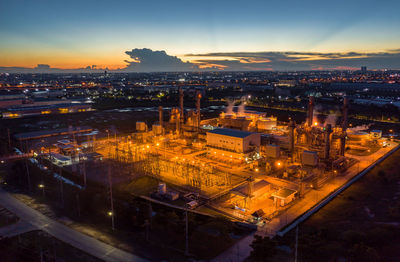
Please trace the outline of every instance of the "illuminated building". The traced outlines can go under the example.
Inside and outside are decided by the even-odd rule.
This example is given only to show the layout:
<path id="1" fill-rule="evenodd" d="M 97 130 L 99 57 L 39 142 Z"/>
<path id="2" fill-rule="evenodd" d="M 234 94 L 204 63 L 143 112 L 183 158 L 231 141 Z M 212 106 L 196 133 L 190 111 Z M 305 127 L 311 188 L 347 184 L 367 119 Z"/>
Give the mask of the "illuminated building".
<path id="1" fill-rule="evenodd" d="M 250 132 L 230 129 L 222 128 L 217 128 L 206 133 L 207 146 L 209 147 L 209 153 L 229 157 L 240 159 L 247 157 L 252 154 L 259 152 L 261 138 L 259 133 Z"/>

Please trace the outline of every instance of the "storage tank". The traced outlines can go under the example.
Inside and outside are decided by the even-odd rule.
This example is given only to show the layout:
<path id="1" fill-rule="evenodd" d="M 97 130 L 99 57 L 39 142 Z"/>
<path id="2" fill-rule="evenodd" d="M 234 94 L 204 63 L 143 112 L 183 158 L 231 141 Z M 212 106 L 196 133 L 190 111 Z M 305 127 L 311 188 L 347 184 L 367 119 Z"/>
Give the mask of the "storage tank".
<path id="1" fill-rule="evenodd" d="M 152 127 L 153 133 L 156 135 L 161 135 L 162 133 L 162 129 L 161 125 L 157 124 L 153 124 Z"/>
<path id="2" fill-rule="evenodd" d="M 369 133 L 361 131 L 357 131 L 359 132 L 348 132 L 348 138 L 352 140 L 358 140 L 356 141 L 366 140 L 370 137 L 369 134 Z"/>
<path id="3" fill-rule="evenodd" d="M 303 165 L 316 166 L 318 163 L 318 155 L 316 151 L 308 151 L 304 150 L 302 154 L 302 163 Z"/>
<path id="4" fill-rule="evenodd" d="M 260 130 L 270 130 L 276 127 L 277 123 L 277 119 L 275 118 L 262 118 L 257 121 L 257 128 Z"/>
<path id="5" fill-rule="evenodd" d="M 143 132 L 147 131 L 147 126 L 145 122 L 138 121 L 137 123 L 136 121 L 136 131 Z"/>
<path id="6" fill-rule="evenodd" d="M 278 158 L 280 155 L 280 147 L 277 145 L 266 145 L 266 155 L 267 157 Z"/>

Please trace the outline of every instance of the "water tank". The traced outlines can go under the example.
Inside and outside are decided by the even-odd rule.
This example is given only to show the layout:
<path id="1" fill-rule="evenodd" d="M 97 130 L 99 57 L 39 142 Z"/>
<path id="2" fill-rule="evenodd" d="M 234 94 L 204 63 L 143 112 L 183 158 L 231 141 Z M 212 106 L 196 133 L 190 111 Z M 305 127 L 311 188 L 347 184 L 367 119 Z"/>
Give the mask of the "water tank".
<path id="1" fill-rule="evenodd" d="M 257 121 L 257 128 L 260 130 L 270 130 L 276 127 L 277 123 L 277 121 L 276 119 L 268 118 L 264 118 Z"/>
<path id="2" fill-rule="evenodd" d="M 136 131 L 140 132 L 144 132 L 147 131 L 147 126 L 145 122 L 138 121 L 137 123 L 136 121 Z"/>
<path id="3" fill-rule="evenodd" d="M 153 133 L 156 135 L 161 135 L 162 133 L 162 129 L 161 125 L 157 124 L 153 124 L 152 127 Z"/>

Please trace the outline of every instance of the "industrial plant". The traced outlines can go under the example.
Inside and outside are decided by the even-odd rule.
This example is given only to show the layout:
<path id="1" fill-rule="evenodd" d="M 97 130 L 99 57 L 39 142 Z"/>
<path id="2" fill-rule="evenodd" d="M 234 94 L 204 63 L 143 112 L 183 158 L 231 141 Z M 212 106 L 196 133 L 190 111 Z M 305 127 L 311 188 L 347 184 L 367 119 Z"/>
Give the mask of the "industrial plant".
<path id="1" fill-rule="evenodd" d="M 148 176 L 159 181 L 159 186 L 149 195 L 143 197 L 156 199 L 173 204 L 178 199 L 184 199 L 184 208 L 193 209 L 204 207 L 228 216 L 235 220 L 250 221 L 271 220 L 288 207 L 296 204 L 297 200 L 304 199 L 309 192 L 320 189 L 338 177 L 351 178 L 349 170 L 364 160 L 373 155 L 382 148 L 391 146 L 387 139 L 382 137 L 382 132 L 378 130 L 367 132 L 361 127 L 349 127 L 348 122 L 349 99 L 344 97 L 341 110 L 336 115 L 319 117 L 314 98 L 310 95 L 306 120 L 302 123 L 278 121 L 277 117 L 269 116 L 264 112 L 259 112 L 246 109 L 246 99 L 241 100 L 236 107 L 233 100 L 218 117 L 202 119 L 201 108 L 202 93 L 198 91 L 194 94 L 195 109 L 185 109 L 184 89 L 179 89 L 179 105 L 166 110 L 160 105 L 158 109 L 158 121 L 150 124 L 144 121 L 136 121 L 136 129 L 128 135 L 117 135 L 113 130 L 105 130 L 105 136 L 99 136 L 99 132 L 88 128 L 72 128 L 48 133 L 42 132 L 19 134 L 14 137 L 21 145 L 30 148 L 56 165 L 70 169 L 86 179 L 86 169 L 81 167 L 88 161 L 99 163 L 97 168 L 101 168 L 101 164 L 106 159 L 125 167 L 131 177 Z M 328 195 L 334 189 L 330 189 L 323 194 Z M 89 176 L 95 179 L 96 173 Z"/>

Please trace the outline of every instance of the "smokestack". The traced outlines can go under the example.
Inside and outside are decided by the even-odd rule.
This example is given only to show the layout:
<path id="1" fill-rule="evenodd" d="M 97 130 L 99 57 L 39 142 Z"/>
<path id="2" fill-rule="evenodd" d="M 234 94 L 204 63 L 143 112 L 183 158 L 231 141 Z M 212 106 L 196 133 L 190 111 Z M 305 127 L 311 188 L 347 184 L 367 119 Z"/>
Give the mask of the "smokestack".
<path id="1" fill-rule="evenodd" d="M 196 105 L 197 121 L 197 128 L 201 127 L 200 126 L 200 119 L 201 121 L 200 112 L 200 105 L 201 95 L 200 91 L 197 91 L 196 96 Z"/>
<path id="2" fill-rule="evenodd" d="M 342 126 L 342 130 L 345 131 L 347 130 L 348 114 L 348 112 L 349 102 L 347 97 L 345 97 L 343 101 L 343 115 Z"/>
<path id="3" fill-rule="evenodd" d="M 294 148 L 294 135 L 295 125 L 295 121 L 293 120 L 292 119 L 289 123 L 289 150 L 293 156 Z"/>
<path id="4" fill-rule="evenodd" d="M 342 133 L 340 139 L 340 155 L 343 156 L 344 156 L 345 153 L 346 135 L 347 137 L 346 133 L 348 121 L 348 112 L 349 102 L 347 97 L 345 97 L 343 101 L 343 112 L 342 129 Z"/>
<path id="5" fill-rule="evenodd" d="M 175 115 L 176 113 L 175 117 L 176 115 L 176 130 L 179 135 L 180 133 L 180 112 L 178 108 L 176 108 Z"/>
<path id="6" fill-rule="evenodd" d="M 184 118 L 184 96 L 183 89 L 180 88 L 179 91 L 179 96 L 180 112 L 180 117 L 183 122 Z"/>
<path id="7" fill-rule="evenodd" d="M 312 96 L 309 97 L 308 112 L 308 125 L 310 128 L 313 124 L 313 118 L 314 102 L 314 97 Z"/>
<path id="8" fill-rule="evenodd" d="M 332 133 L 332 129 L 331 124 L 327 124 L 326 128 L 325 129 L 325 142 L 324 155 L 324 159 L 328 160 L 329 159 L 330 149 L 330 134 Z"/>
<path id="9" fill-rule="evenodd" d="M 161 127 L 162 130 L 163 128 L 163 107 L 161 106 L 160 105 L 158 109 L 159 113 L 159 123 Z"/>

